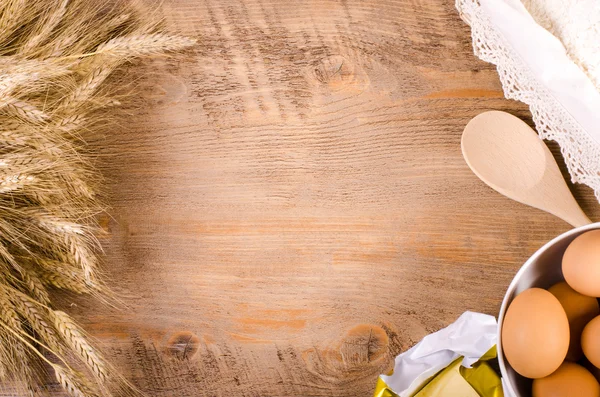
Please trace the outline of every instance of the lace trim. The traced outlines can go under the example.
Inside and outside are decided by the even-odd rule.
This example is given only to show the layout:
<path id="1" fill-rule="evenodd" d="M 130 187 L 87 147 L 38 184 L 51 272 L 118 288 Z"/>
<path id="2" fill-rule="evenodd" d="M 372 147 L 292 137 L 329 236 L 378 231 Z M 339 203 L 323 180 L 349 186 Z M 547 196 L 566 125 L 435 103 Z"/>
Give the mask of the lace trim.
<path id="1" fill-rule="evenodd" d="M 471 26 L 472 36 L 472 43 L 475 55 L 485 61 L 496 65 L 503 89 L 506 98 L 518 100 L 528 104 L 541 139 L 555 140 L 559 145 L 573 183 L 584 183 L 594 190 L 596 197 L 600 202 L 600 148 L 596 142 L 548 91 L 537 79 L 504 38 L 496 29 L 480 6 L 477 0 L 456 0 L 456 7 L 462 19 Z"/>

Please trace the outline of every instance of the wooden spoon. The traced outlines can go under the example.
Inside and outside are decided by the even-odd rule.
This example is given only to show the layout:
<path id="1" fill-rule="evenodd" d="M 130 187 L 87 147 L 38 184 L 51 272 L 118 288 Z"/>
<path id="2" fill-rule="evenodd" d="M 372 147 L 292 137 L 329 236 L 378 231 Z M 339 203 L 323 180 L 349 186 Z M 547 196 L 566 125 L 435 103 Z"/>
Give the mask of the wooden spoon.
<path id="1" fill-rule="evenodd" d="M 469 167 L 482 181 L 500 193 L 514 200 L 548 212 L 576 227 L 591 223 L 590 219 L 586 216 L 577 203 L 566 184 L 551 152 L 535 132 L 522 120 L 505 112 L 497 111 L 490 111 L 478 115 L 469 122 L 464 130 L 461 141 L 462 153 Z"/>

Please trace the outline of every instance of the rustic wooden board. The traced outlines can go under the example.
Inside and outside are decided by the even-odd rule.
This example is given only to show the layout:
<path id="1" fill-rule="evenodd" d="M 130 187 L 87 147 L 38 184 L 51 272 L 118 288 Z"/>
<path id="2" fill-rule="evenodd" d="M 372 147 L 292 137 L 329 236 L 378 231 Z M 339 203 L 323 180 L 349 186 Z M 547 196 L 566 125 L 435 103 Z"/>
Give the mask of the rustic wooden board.
<path id="1" fill-rule="evenodd" d="M 229 396 L 370 396 L 378 374 L 389 368 L 392 358 L 429 333 L 449 324 L 467 309 L 496 315 L 505 289 L 521 263 L 548 239 L 570 228 L 565 222 L 497 195 L 472 174 L 460 155 L 460 135 L 469 118 L 488 109 L 506 110 L 531 122 L 525 105 L 504 99 L 494 67 L 473 57 L 468 27 L 459 19 L 451 1 L 369 0 L 360 1 L 216 0 L 172 0 L 165 4 L 169 22 L 202 41 L 191 62 L 160 61 L 153 103 L 127 120 L 127 124 L 95 145 L 101 155 L 98 163 L 107 177 L 112 219 L 106 218 L 106 271 L 130 308 L 115 312 L 88 300 L 63 299 L 68 308 L 102 344 L 135 385 L 152 397 Z M 600 210 L 590 190 L 577 185 L 575 194 L 590 217 L 598 219 Z"/>

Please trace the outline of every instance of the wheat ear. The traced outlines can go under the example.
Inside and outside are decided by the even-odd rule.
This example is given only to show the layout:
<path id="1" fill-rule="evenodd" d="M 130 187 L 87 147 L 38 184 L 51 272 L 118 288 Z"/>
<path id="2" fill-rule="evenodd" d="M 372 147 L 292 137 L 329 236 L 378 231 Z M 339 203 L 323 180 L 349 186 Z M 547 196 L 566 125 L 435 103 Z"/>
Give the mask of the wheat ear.
<path id="1" fill-rule="evenodd" d="M 72 291 L 80 294 L 89 293 L 100 292 L 101 288 L 95 284 L 91 284 L 86 281 L 82 271 L 79 269 L 59 261 L 47 259 L 42 259 L 37 262 L 41 267 L 37 271 L 42 282 L 53 287 Z"/>
<path id="2" fill-rule="evenodd" d="M 44 20 L 38 33 L 30 38 L 27 42 L 22 48 L 22 52 L 26 52 L 34 48 L 43 41 L 47 39 L 50 34 L 63 17 L 65 14 L 67 6 L 69 0 L 63 0 L 56 10 L 45 20 Z"/>
<path id="3" fill-rule="evenodd" d="M 96 277 L 96 257 L 93 252 L 89 249 L 89 242 L 85 238 L 86 233 L 82 226 L 74 223 L 65 221 L 58 218 L 35 211 L 30 211 L 31 216 L 42 226 L 61 237 L 68 251 L 70 256 L 74 262 L 81 266 L 86 282 L 92 284 Z"/>
<path id="4" fill-rule="evenodd" d="M 35 124 L 39 124 L 49 119 L 49 115 L 44 112 L 40 110 L 35 106 L 29 103 L 16 99 L 6 104 L 6 109 L 25 120 Z"/>
<path id="5" fill-rule="evenodd" d="M 28 0 L 7 0 L 2 11 L 2 15 L 0 18 L 0 39 L 4 39 L 8 37 L 18 23 L 19 17 L 23 10 L 23 4 Z"/>
<path id="6" fill-rule="evenodd" d="M 85 377 L 81 374 L 71 369 L 67 369 L 59 365 L 54 365 L 53 367 L 57 381 L 68 394 L 72 397 L 99 397 L 98 393 L 94 391 L 90 383 L 85 381 Z"/>
<path id="7" fill-rule="evenodd" d="M 179 51 L 195 45 L 196 40 L 190 38 L 159 33 L 153 34 L 134 35 L 115 38 L 99 46 L 93 54 L 102 54 L 112 56 L 117 56 L 126 58 L 138 56 L 159 54 L 168 51 Z"/>
<path id="8" fill-rule="evenodd" d="M 61 110 L 73 109 L 79 106 L 90 98 L 110 74 L 114 68 L 104 65 L 93 70 L 73 91 L 60 105 Z"/>
<path id="9" fill-rule="evenodd" d="M 98 352 L 88 342 L 83 332 L 66 313 L 59 311 L 53 311 L 54 325 L 61 334 L 67 345 L 71 347 L 86 364 L 91 371 L 103 381 L 107 379 L 109 372 L 106 362 Z"/>
<path id="10" fill-rule="evenodd" d="M 0 177 L 0 193 L 6 193 L 21 189 L 30 182 L 31 184 L 36 178 L 30 175 L 16 174 L 11 176 Z"/>
<path id="11" fill-rule="evenodd" d="M 42 283 L 37 276 L 27 271 L 23 271 L 21 276 L 25 285 L 27 289 L 36 300 L 40 303 L 44 305 L 48 305 L 50 303 L 50 299 L 45 287 Z"/>
<path id="12" fill-rule="evenodd" d="M 10 298 L 21 316 L 25 318 L 35 332 L 40 335 L 44 341 L 54 353 L 59 354 L 64 350 L 60 343 L 60 339 L 50 322 L 48 320 L 48 316 L 39 309 L 40 305 L 25 295 L 17 291 L 12 291 Z"/>
<path id="13" fill-rule="evenodd" d="M 3 345 L 6 346 L 6 350 L 12 350 L 7 353 L 10 357 L 3 357 L 3 362 L 19 369 L 20 372 L 17 378 L 27 386 L 32 385 L 34 381 L 33 369 L 30 362 L 30 358 L 25 349 L 11 334 L 6 332 L 2 334 Z M 8 298 L 5 291 L 0 291 L 0 320 L 6 324 L 14 330 L 22 330 L 23 325 L 19 316 Z"/>

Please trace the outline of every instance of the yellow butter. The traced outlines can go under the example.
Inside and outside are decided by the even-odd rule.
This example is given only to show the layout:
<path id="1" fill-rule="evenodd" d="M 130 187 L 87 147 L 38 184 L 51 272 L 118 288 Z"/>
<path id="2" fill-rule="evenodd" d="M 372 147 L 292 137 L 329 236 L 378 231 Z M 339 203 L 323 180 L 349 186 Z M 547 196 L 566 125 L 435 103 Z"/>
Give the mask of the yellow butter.
<path id="1" fill-rule="evenodd" d="M 446 396 L 475 397 L 480 397 L 480 395 L 474 390 L 460 373 L 460 369 L 463 358 L 461 357 L 454 361 L 447 367 L 438 374 L 418 392 L 413 397 L 442 397 Z"/>

